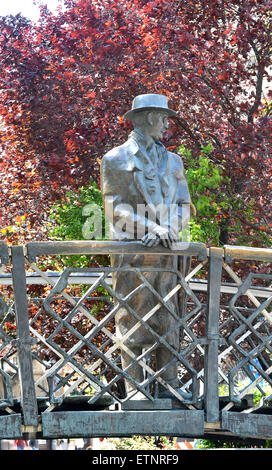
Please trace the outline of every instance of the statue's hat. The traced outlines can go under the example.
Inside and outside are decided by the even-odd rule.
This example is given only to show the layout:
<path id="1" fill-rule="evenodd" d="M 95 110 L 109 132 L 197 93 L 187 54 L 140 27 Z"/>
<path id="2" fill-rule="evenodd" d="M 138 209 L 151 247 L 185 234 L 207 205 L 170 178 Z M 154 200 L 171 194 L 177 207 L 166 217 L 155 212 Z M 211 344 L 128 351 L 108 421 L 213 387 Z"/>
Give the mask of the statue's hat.
<path id="1" fill-rule="evenodd" d="M 134 115 L 132 114 L 142 111 L 152 110 L 165 112 L 169 117 L 176 117 L 177 113 L 173 110 L 168 108 L 168 99 L 166 96 L 158 94 L 143 94 L 135 97 L 132 103 L 132 109 L 125 113 L 124 118 L 129 119 Z"/>

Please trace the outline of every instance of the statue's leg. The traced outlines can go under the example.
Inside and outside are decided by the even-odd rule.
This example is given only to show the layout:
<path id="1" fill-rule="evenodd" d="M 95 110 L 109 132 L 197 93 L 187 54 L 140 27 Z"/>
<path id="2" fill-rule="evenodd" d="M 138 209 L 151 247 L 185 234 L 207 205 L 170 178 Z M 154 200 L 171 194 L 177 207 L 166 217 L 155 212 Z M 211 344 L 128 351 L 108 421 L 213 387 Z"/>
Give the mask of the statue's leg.
<path id="1" fill-rule="evenodd" d="M 156 351 L 156 369 L 159 370 L 165 367 L 165 370 L 159 376 L 174 388 L 177 388 L 179 384 L 177 376 L 177 360 L 173 361 L 170 365 L 166 365 L 173 359 L 172 353 L 164 346 L 160 346 Z M 163 385 L 159 384 L 159 392 L 167 390 Z"/>
<path id="2" fill-rule="evenodd" d="M 164 345 L 158 348 L 156 355 L 157 369 L 158 371 L 165 366 L 165 370 L 159 375 L 163 380 L 178 392 L 181 397 L 186 400 L 190 400 L 192 397 L 191 393 L 184 392 L 180 390 L 180 386 L 178 378 L 178 373 L 177 360 L 173 361 L 170 365 L 166 365 L 173 359 L 173 355 Z M 159 384 L 158 390 L 158 394 L 159 398 L 175 398 L 175 395 L 163 385 Z"/>
<path id="3" fill-rule="evenodd" d="M 138 384 L 142 383 L 144 379 L 144 375 L 142 367 L 137 363 L 136 363 L 130 367 L 129 366 L 133 361 L 134 359 L 128 354 L 124 351 L 121 352 L 121 356 L 122 370 L 127 369 L 127 367 L 129 367 L 130 368 L 126 371 Z M 140 356 L 142 353 L 142 346 L 140 345 L 133 346 L 129 345 L 128 347 L 136 357 Z M 136 390 L 135 385 L 131 382 L 129 380 L 125 379 L 125 386 L 127 394 L 132 392 Z"/>

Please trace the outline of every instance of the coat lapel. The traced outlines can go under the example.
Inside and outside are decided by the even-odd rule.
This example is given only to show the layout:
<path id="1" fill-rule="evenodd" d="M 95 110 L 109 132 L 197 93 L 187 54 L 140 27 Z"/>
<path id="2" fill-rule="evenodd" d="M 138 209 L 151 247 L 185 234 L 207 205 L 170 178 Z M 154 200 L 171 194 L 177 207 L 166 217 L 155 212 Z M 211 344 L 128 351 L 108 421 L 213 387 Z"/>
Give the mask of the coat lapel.
<path id="1" fill-rule="evenodd" d="M 160 143 L 157 144 L 157 149 L 159 156 L 159 177 L 161 185 L 162 194 L 165 201 L 165 204 L 169 199 L 169 184 L 168 180 L 169 172 L 169 162 L 168 153 L 165 147 Z"/>
<path id="2" fill-rule="evenodd" d="M 135 186 L 143 197 L 152 215 L 153 222 L 157 219 L 157 212 L 151 197 L 147 190 L 146 181 L 144 172 L 145 168 L 151 163 L 146 152 L 143 152 L 140 148 L 136 140 L 132 136 L 129 140 L 129 145 L 128 150 L 131 166 L 133 169 L 133 174 Z M 169 189 L 168 178 L 169 168 L 168 155 L 167 151 L 163 145 L 159 143 L 159 149 L 157 149 L 159 153 L 159 177 L 162 191 L 163 199 L 162 205 L 160 213 L 162 218 L 160 224 L 163 225 L 167 225 L 168 215 L 168 204 L 170 192 Z"/>
<path id="3" fill-rule="evenodd" d="M 146 155 L 141 151 L 137 142 L 134 138 L 130 138 L 128 142 L 129 143 L 128 150 L 129 157 L 131 164 L 131 168 L 133 172 L 134 181 L 136 186 L 138 190 L 142 195 L 147 204 L 152 206 L 152 202 L 151 198 L 146 189 L 145 179 L 143 170 L 144 170 L 145 161 L 147 163 L 148 159 L 147 155 Z"/>

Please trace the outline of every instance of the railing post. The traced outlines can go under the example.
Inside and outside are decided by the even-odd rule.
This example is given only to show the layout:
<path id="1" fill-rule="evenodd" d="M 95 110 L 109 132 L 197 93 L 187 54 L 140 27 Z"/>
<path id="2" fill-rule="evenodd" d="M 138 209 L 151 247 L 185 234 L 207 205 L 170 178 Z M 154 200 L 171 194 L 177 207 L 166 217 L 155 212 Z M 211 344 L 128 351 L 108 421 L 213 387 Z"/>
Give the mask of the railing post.
<path id="1" fill-rule="evenodd" d="M 219 408 L 218 385 L 218 357 L 219 335 L 219 319 L 220 297 L 221 280 L 223 257 L 223 249 L 214 247 L 211 247 L 209 251 L 210 255 L 209 266 L 208 289 L 208 303 L 206 323 L 206 328 L 207 344 L 205 350 L 205 399 L 206 421 L 209 422 L 214 423 L 219 421 Z"/>
<path id="2" fill-rule="evenodd" d="M 31 340 L 29 328 L 27 301 L 27 297 L 26 276 L 23 246 L 15 246 L 11 248 L 12 260 L 12 272 L 14 295 L 16 318 L 16 325 L 17 341 L 16 339 L 19 369 L 19 375 L 21 395 L 21 403 L 23 411 L 24 421 L 24 425 L 29 426 L 38 426 L 38 412 L 33 371 L 31 349 Z"/>

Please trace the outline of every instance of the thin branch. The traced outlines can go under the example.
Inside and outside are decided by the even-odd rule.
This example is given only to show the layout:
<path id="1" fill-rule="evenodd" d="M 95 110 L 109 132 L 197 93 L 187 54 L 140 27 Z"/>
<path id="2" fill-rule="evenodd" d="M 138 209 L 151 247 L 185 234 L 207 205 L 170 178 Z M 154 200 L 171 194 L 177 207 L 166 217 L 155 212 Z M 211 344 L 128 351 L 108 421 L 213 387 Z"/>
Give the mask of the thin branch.
<path id="1" fill-rule="evenodd" d="M 200 148 L 201 150 L 201 145 L 198 138 L 196 136 L 191 130 L 186 122 L 183 118 L 179 117 L 178 117 L 174 120 L 180 125 L 178 126 L 182 127 L 185 131 L 191 138 L 195 143 L 199 150 Z"/>
<path id="2" fill-rule="evenodd" d="M 217 146 L 218 146 L 220 150 L 222 150 L 222 146 L 218 138 L 218 137 L 211 133 L 207 133 L 207 135 L 211 137 L 215 142 Z"/>
<path id="3" fill-rule="evenodd" d="M 263 67 L 259 64 L 256 86 L 256 95 L 255 100 L 250 110 L 249 109 L 248 119 L 248 123 L 253 123 L 253 120 L 254 114 L 258 109 L 261 102 L 262 91 L 263 85 L 263 79 L 264 71 Z"/>

